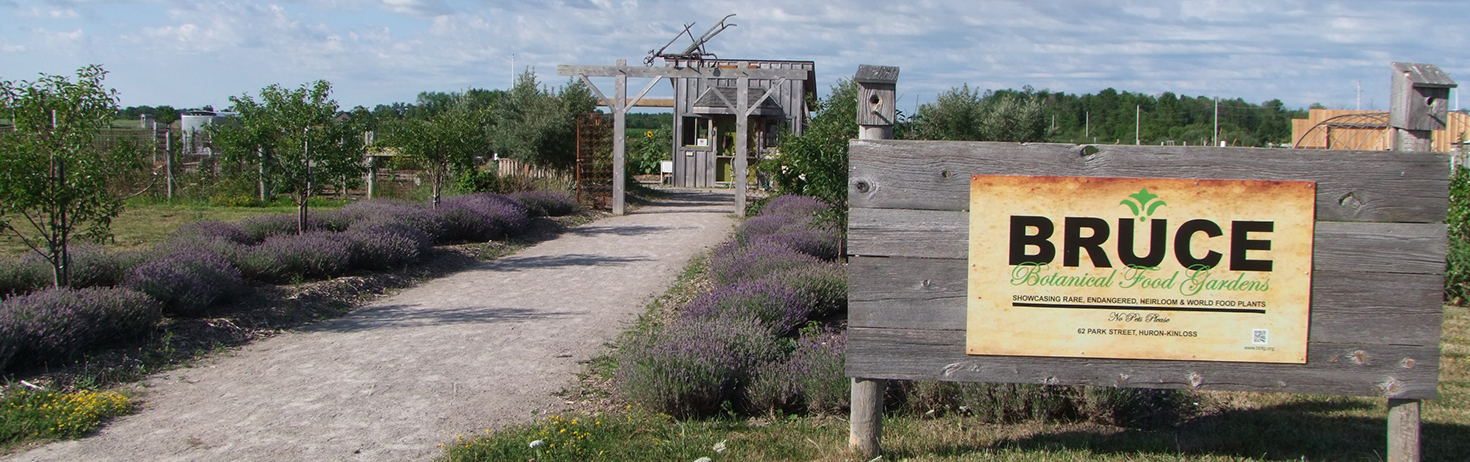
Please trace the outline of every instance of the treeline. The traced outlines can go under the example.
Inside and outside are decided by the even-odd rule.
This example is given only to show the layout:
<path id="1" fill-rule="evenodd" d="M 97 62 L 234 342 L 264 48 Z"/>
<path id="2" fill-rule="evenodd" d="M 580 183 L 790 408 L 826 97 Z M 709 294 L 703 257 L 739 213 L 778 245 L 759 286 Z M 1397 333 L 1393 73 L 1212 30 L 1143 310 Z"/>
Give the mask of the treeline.
<path id="1" fill-rule="evenodd" d="M 962 86 L 939 95 L 935 102 L 922 105 L 906 127 L 900 127 L 899 135 L 917 139 L 983 140 L 1002 141 L 1046 141 L 1076 143 L 1209 145 L 1215 138 L 1216 100 L 1205 96 L 1189 97 L 1167 92 L 1158 95 L 1124 92 L 1109 88 L 1094 94 L 1078 95 L 1024 87 L 1020 90 L 981 91 Z M 1238 98 L 1218 100 L 1219 140 L 1231 146 L 1267 146 L 1291 143 L 1291 119 L 1307 117 L 1307 110 L 1287 108 L 1278 98 L 1257 105 Z"/>

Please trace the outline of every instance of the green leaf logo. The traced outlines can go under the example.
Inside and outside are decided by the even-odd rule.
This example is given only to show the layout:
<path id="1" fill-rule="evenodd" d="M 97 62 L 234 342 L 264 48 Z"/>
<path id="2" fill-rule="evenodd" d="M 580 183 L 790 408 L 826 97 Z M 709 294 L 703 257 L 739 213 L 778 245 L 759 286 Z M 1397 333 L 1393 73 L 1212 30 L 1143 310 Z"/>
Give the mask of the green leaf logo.
<path id="1" fill-rule="evenodd" d="M 1141 222 L 1152 215 L 1158 209 L 1156 208 L 1167 204 L 1163 200 L 1159 200 L 1157 195 L 1148 192 L 1146 187 L 1138 192 L 1130 195 L 1120 204 L 1127 206 L 1137 218 Z"/>

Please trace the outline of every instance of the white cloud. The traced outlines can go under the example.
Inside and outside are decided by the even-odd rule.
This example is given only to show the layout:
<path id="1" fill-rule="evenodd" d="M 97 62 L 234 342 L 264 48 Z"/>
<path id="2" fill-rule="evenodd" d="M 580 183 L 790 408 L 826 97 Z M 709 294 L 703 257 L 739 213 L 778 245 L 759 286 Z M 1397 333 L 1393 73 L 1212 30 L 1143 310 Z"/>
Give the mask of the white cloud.
<path id="1" fill-rule="evenodd" d="M 24 18 L 49 19 L 75 19 L 79 17 L 78 13 L 72 8 L 50 8 L 38 6 L 31 6 L 30 8 L 21 10 L 17 15 Z"/>
<path id="2" fill-rule="evenodd" d="M 169 2 L 0 2 L 0 23 L 27 23 L 34 29 L 0 31 L 0 47 L 10 63 L 30 62 L 103 60 L 141 73 L 202 67 L 218 71 L 217 81 L 123 89 L 124 95 L 239 94 L 273 83 L 294 84 L 320 78 L 333 81 L 343 103 L 367 105 L 412 99 L 418 91 L 508 86 L 511 53 L 517 66 L 536 66 L 543 81 L 556 85 L 566 80 L 553 71 L 556 64 L 609 64 L 621 58 L 637 64 L 650 50 L 661 47 L 692 22 L 696 37 L 729 12 L 735 25 L 708 43 L 707 50 L 728 58 L 815 60 L 822 89 L 864 63 L 902 66 L 900 93 L 927 96 L 964 83 L 990 88 L 1030 86 L 1077 93 L 1094 92 L 1106 87 L 1149 93 L 1167 91 L 1261 100 L 1276 98 L 1303 107 L 1351 81 L 1386 87 L 1388 60 L 1435 62 L 1452 74 L 1470 70 L 1470 61 L 1459 57 L 1457 45 L 1470 42 L 1470 30 L 1453 22 L 1470 12 L 1470 3 L 1446 2 L 1418 9 L 1386 2 L 1337 3 L 1294 0 L 1057 1 L 996 0 L 980 3 L 941 0 L 818 2 L 766 0 L 561 0 L 542 2 L 487 0 L 379 0 L 371 3 L 340 0 Z M 45 32 L 36 24 L 42 15 L 62 22 L 64 32 Z M 162 74 L 139 82 L 162 82 L 174 77 Z M 669 48 L 677 50 L 689 45 L 686 37 Z M 1348 87 L 1338 99 L 1353 97 Z M 184 104 L 188 101 L 139 101 Z"/>

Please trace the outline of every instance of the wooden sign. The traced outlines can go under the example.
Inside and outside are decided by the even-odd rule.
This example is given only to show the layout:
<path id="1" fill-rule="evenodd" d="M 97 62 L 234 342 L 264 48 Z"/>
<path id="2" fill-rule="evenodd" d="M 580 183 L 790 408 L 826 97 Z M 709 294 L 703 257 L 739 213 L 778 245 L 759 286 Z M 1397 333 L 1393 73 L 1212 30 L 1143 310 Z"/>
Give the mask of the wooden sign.
<path id="1" fill-rule="evenodd" d="M 1311 284 L 1315 183 L 1299 181 L 1205 180 L 974 175 L 970 187 L 969 265 L 966 352 L 976 355 L 994 355 L 1306 363 Z"/>
<path id="2" fill-rule="evenodd" d="M 900 379 L 1309 393 L 1424 399 L 1436 396 L 1445 253 L 1449 157 L 1441 153 L 1415 153 L 1237 148 L 863 140 L 850 143 L 848 258 L 849 310 L 846 367 L 848 376 L 871 379 Z M 1302 219 L 1314 218 L 1310 265 L 1310 317 L 1306 331 L 1306 362 L 1256 362 L 1185 359 L 1123 359 L 1099 357 L 968 354 L 971 213 L 989 213 L 996 204 L 972 204 L 972 175 L 1084 177 L 1096 182 L 1106 178 L 1177 179 L 1315 183 L 1311 210 L 1298 213 Z M 1140 191 L 1145 183 L 1100 196 L 1095 209 L 1075 211 L 1116 223 L 1133 212 L 1119 202 Z M 1148 185 L 1148 192 L 1169 204 L 1155 208 L 1153 215 L 1181 213 L 1191 200 L 1163 187 Z M 1272 233 L 1272 251 L 1248 250 L 1246 260 L 1279 259 L 1278 229 Z M 1276 327 L 1268 327 L 1267 342 L 1300 341 Z M 1229 244 L 1211 241 L 1210 249 L 1222 254 L 1222 265 L 1229 267 Z M 1170 253 L 1175 224 L 1184 215 L 1169 215 Z M 1179 341 L 1156 350 L 1181 350 L 1189 345 Z M 1165 330 L 1208 332 L 1209 328 L 1170 328 Z M 1283 306 L 1266 299 L 1268 313 Z M 1264 239 L 1267 234 L 1251 231 L 1248 239 Z M 1230 227 L 1221 225 L 1221 238 L 1229 238 Z M 1013 198 L 1032 194 L 1024 189 L 1007 196 Z M 1065 245 L 1055 238 L 1059 261 Z M 1204 248 L 1191 248 L 1191 255 L 1203 256 Z M 1284 281 L 1272 275 L 1272 290 Z M 985 239 L 1003 242 L 1003 233 Z M 1065 222 L 1055 230 L 1065 238 Z"/>

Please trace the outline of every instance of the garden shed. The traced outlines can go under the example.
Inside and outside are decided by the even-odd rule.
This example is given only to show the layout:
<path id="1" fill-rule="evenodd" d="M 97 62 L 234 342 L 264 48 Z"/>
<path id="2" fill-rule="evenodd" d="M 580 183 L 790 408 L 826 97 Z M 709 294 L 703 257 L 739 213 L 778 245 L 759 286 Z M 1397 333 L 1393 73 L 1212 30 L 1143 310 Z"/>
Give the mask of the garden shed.
<path id="1" fill-rule="evenodd" d="M 716 187 L 730 185 L 734 182 L 737 123 L 737 113 L 730 106 L 738 103 L 737 78 L 671 78 L 674 89 L 673 152 L 673 185 L 679 187 Z M 752 109 L 749 113 L 748 164 L 753 165 L 774 151 L 778 134 L 785 129 L 799 135 L 804 128 L 809 114 L 808 99 L 816 93 L 815 65 L 812 61 L 755 60 L 735 59 L 665 59 L 666 65 L 673 67 L 695 67 L 725 69 L 798 69 L 807 71 L 804 80 L 750 78 L 747 98 Z M 752 168 L 747 180 L 754 181 L 756 177 Z"/>

